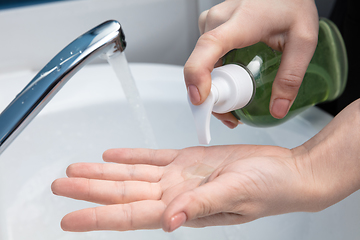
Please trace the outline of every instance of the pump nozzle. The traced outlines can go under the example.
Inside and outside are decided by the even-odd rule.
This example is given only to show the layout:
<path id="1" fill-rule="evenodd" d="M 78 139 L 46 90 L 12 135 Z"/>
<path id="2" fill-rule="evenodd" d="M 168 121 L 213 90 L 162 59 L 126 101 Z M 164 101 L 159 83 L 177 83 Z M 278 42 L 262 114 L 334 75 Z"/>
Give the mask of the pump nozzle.
<path id="1" fill-rule="evenodd" d="M 188 97 L 189 104 L 194 117 L 199 141 L 200 144 L 209 144 L 211 139 L 210 132 L 210 120 L 212 112 L 221 113 L 225 113 L 245 107 L 252 99 L 254 92 L 254 84 L 252 76 L 244 67 L 234 64 L 230 64 L 217 68 L 215 68 L 211 74 L 212 80 L 212 84 L 210 93 L 206 100 L 200 105 L 193 105 Z"/>

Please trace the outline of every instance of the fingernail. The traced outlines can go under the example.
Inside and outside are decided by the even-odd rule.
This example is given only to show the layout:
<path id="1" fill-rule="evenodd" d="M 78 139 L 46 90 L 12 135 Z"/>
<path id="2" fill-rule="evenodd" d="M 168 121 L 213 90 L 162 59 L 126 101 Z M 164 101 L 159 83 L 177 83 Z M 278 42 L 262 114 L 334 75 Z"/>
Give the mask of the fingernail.
<path id="1" fill-rule="evenodd" d="M 231 129 L 235 128 L 238 124 L 238 122 L 235 123 L 231 121 L 227 120 L 222 120 L 222 123 Z"/>
<path id="2" fill-rule="evenodd" d="M 272 115 L 276 118 L 280 119 L 284 117 L 285 117 L 288 112 L 290 105 L 290 101 L 286 99 L 275 99 L 272 106 Z"/>
<path id="3" fill-rule="evenodd" d="M 188 88 L 188 92 L 190 99 L 193 104 L 198 104 L 200 101 L 200 94 L 198 88 L 194 85 L 189 85 Z"/>
<path id="4" fill-rule="evenodd" d="M 181 212 L 177 214 L 172 217 L 170 221 L 170 227 L 169 232 L 171 232 L 175 230 L 181 226 L 185 223 L 187 218 L 185 213 L 183 212 Z"/>

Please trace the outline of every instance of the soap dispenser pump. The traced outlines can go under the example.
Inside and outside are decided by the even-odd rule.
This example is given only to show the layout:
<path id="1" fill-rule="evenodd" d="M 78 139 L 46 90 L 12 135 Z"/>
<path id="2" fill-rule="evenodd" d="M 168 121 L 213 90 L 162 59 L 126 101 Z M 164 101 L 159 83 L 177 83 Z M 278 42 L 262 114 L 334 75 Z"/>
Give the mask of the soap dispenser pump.
<path id="1" fill-rule="evenodd" d="M 210 93 L 205 101 L 200 105 L 192 105 L 189 100 L 191 110 L 193 114 L 200 144 L 209 144 L 211 139 L 210 134 L 210 120 L 212 112 L 219 113 L 225 113 L 245 107 L 249 103 L 250 103 L 255 93 L 255 86 L 253 74 L 246 68 L 236 64 L 229 64 L 214 69 L 211 74 L 212 80 Z M 256 64 L 256 61 L 252 61 Z"/>

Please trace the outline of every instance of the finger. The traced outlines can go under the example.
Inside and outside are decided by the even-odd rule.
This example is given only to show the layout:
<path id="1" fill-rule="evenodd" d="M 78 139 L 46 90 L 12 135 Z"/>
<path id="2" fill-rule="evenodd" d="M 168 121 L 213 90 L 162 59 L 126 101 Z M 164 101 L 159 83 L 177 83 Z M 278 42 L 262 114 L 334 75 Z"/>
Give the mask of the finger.
<path id="1" fill-rule="evenodd" d="M 163 174 L 163 168 L 158 166 L 138 164 L 134 165 L 124 164 L 114 164 L 106 163 L 108 164 L 100 163 L 74 163 L 69 166 L 66 171 L 67 176 L 70 177 L 84 178 L 95 179 L 107 180 L 118 181 L 125 181 L 132 180 L 152 182 L 158 182 L 161 178 Z"/>
<path id="2" fill-rule="evenodd" d="M 190 221 L 198 218 L 202 218 L 210 215 L 217 214 L 223 212 L 230 212 L 231 204 L 227 204 L 231 199 L 229 196 L 229 192 L 225 190 L 224 184 L 222 184 L 216 181 L 212 181 L 190 191 L 184 193 L 178 196 L 173 200 L 170 203 L 166 209 L 162 218 L 162 228 L 166 231 L 170 232 L 173 231 L 182 225 L 187 221 Z M 229 224 L 224 222 L 221 224 Z"/>
<path id="3" fill-rule="evenodd" d="M 207 15 L 209 11 L 210 10 L 205 10 L 207 11 L 204 11 L 200 14 L 198 22 L 199 32 L 200 30 L 200 35 L 204 34 L 205 30 L 206 21 Z"/>
<path id="4" fill-rule="evenodd" d="M 251 26 L 238 25 L 239 20 L 230 19 L 230 20 L 216 28 L 203 34 L 199 39 L 193 51 L 184 67 L 184 77 L 190 99 L 194 105 L 199 105 L 206 99 L 210 91 L 211 83 L 211 73 L 217 61 L 232 49 L 248 46 L 257 42 L 260 40 L 259 34 L 255 34 L 251 28 Z"/>
<path id="5" fill-rule="evenodd" d="M 270 104 L 270 111 L 272 116 L 279 119 L 285 117 L 296 97 L 307 69 L 315 50 L 317 42 L 317 33 L 310 33 L 309 35 L 301 36 L 290 36 L 285 45 L 281 60 L 281 63 L 272 87 L 272 94 Z"/>
<path id="6" fill-rule="evenodd" d="M 176 157 L 179 151 L 175 150 L 165 149 L 161 150 L 145 149 L 124 149 L 118 148 L 120 149 L 109 149 L 103 153 L 103 160 L 106 162 L 111 162 L 129 164 L 147 164 L 157 166 L 164 166 L 172 162 Z"/>
<path id="7" fill-rule="evenodd" d="M 162 194 L 162 190 L 159 184 L 146 182 L 132 181 L 109 181 L 79 178 L 62 178 L 54 181 L 51 187 L 54 194 L 80 200 L 103 204 L 111 204 L 126 203 L 143 200 L 159 200 Z"/>
<path id="8" fill-rule="evenodd" d="M 239 122 L 241 125 L 241 122 L 231 113 L 220 114 L 216 113 L 213 112 L 213 115 L 218 119 L 225 125 L 231 129 L 232 129 L 238 126 Z"/>
<path id="9" fill-rule="evenodd" d="M 111 230 L 122 231 L 142 229 L 153 229 L 160 228 L 160 222 L 161 216 L 165 208 L 165 204 L 161 201 L 146 200 L 127 204 L 112 205 L 99 207 L 80 210 L 68 214 L 62 219 L 61 224 L 62 229 L 66 231 L 80 232 L 98 230 Z"/>

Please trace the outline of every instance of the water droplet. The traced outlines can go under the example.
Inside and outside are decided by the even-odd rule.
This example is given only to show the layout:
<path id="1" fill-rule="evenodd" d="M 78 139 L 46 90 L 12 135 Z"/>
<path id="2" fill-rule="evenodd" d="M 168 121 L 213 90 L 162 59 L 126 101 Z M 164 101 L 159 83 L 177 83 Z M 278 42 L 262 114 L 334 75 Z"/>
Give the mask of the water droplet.
<path id="1" fill-rule="evenodd" d="M 81 54 L 82 52 L 80 49 L 79 53 Z"/>
<path id="2" fill-rule="evenodd" d="M 26 102 L 22 101 L 21 104 L 24 104 Z"/>
<path id="3" fill-rule="evenodd" d="M 57 66 L 56 69 L 58 72 L 61 70 L 61 66 Z"/>
<path id="4" fill-rule="evenodd" d="M 73 53 L 71 50 L 70 54 L 72 55 Z"/>
<path id="5" fill-rule="evenodd" d="M 63 61 L 63 58 L 60 58 L 60 61 Z"/>

